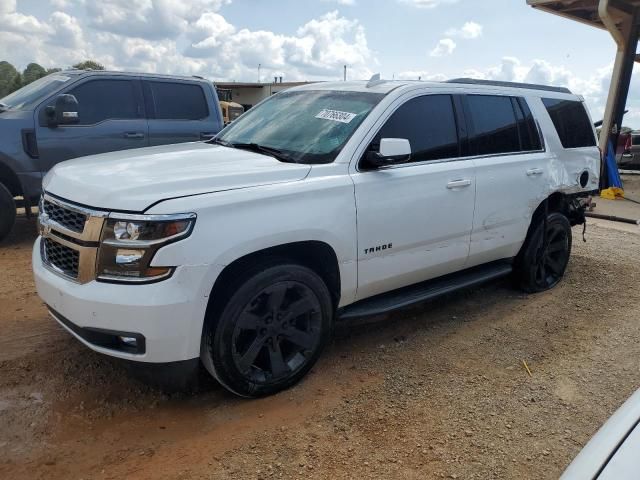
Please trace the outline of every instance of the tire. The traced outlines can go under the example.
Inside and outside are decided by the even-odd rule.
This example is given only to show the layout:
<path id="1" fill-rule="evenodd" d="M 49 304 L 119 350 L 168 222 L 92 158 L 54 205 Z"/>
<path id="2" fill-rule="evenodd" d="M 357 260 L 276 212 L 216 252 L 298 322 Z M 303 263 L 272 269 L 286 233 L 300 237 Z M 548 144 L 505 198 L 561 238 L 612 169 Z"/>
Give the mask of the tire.
<path id="1" fill-rule="evenodd" d="M 552 213 L 548 215 L 546 225 L 547 231 L 545 244 L 544 232 L 545 222 L 541 219 L 530 231 L 516 262 L 516 274 L 518 283 L 523 290 L 529 293 L 535 293 L 548 290 L 556 286 L 562 279 L 569 261 L 572 245 L 572 233 L 570 224 L 567 218 L 561 213 Z"/>
<path id="2" fill-rule="evenodd" d="M 251 398 L 270 395 L 288 388 L 304 377 L 316 362 L 330 337 L 334 311 L 329 290 L 321 278 L 313 271 L 303 266 L 292 264 L 280 264 L 251 270 L 245 273 L 230 290 L 228 300 L 216 318 L 206 319 L 203 331 L 201 358 L 205 367 L 225 388 L 238 395 Z"/>
<path id="3" fill-rule="evenodd" d="M 11 231 L 14 225 L 16 217 L 16 206 L 12 193 L 0 182 L 0 241 L 2 241 Z"/>

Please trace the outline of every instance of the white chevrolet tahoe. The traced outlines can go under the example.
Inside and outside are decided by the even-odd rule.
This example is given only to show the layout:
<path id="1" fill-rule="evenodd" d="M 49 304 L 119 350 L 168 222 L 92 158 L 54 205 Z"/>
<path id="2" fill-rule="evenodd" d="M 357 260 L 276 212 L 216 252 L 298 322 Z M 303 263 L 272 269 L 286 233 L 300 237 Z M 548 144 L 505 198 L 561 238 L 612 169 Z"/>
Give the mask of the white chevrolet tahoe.
<path id="1" fill-rule="evenodd" d="M 511 273 L 526 291 L 539 292 L 555 286 L 562 278 L 570 256 L 573 225 L 584 223 L 584 198 L 598 188 L 600 157 L 593 126 L 581 97 L 561 88 L 462 79 L 441 83 L 372 81 L 325 83 L 294 88 L 270 97 L 227 127 L 211 141 L 103 154 L 60 163 L 45 178 L 39 218 L 39 235 L 32 253 L 37 290 L 55 320 L 91 349 L 112 356 L 156 366 L 160 373 L 185 372 L 202 364 L 226 389 L 246 397 L 267 395 L 289 387 L 302 378 L 316 362 L 336 320 L 378 314 Z"/>

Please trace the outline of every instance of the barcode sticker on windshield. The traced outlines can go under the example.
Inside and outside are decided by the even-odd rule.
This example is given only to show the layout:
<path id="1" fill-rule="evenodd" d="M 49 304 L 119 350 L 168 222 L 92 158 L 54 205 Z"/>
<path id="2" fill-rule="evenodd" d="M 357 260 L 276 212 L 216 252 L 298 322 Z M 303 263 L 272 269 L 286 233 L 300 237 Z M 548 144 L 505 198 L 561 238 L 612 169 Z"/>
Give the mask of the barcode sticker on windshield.
<path id="1" fill-rule="evenodd" d="M 343 123 L 349 123 L 355 118 L 357 114 L 327 109 L 323 109 L 314 117 L 317 118 L 335 121 Z"/>

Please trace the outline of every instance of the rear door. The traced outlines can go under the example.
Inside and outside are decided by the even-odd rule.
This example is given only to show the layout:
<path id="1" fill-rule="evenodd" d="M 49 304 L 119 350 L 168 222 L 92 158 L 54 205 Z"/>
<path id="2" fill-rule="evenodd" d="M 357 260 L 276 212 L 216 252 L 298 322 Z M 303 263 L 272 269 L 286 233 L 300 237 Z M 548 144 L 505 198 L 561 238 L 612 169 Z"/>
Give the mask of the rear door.
<path id="1" fill-rule="evenodd" d="M 203 83 L 169 79 L 149 79 L 143 81 L 143 89 L 149 125 L 150 145 L 159 145 L 204 140 L 211 138 L 222 128 L 217 101 L 210 90 L 203 88 Z M 212 104 L 216 108 L 209 108 Z"/>
<path id="2" fill-rule="evenodd" d="M 475 156 L 476 170 L 476 202 L 468 265 L 473 266 L 496 260 L 516 256 L 526 236 L 533 211 L 548 195 L 549 186 L 548 155 L 544 150 L 540 133 L 527 102 L 524 98 L 501 95 L 471 94 L 464 96 L 465 111 L 470 130 L 470 153 Z"/>
<path id="3" fill-rule="evenodd" d="M 55 102 L 54 98 L 40 106 L 36 113 L 37 119 L 36 135 L 42 170 L 46 171 L 59 162 L 76 157 L 148 146 L 148 129 L 145 117 L 140 84 L 137 78 L 109 77 L 91 77 L 73 85 L 68 89 L 60 92 L 74 95 L 78 101 L 78 109 L 79 123 L 74 125 L 62 125 L 55 127 L 48 127 L 45 111 L 46 106 Z"/>

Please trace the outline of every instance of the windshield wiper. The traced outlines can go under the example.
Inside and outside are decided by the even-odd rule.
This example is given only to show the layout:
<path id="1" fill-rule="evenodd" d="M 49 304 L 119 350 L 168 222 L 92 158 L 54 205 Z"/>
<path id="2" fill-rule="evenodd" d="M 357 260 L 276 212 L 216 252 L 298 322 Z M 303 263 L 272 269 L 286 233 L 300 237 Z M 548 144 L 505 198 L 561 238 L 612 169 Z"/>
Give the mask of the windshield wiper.
<path id="1" fill-rule="evenodd" d="M 228 147 L 229 147 L 233 146 L 228 142 L 214 137 L 214 138 L 211 139 L 206 141 L 205 143 L 209 143 L 216 144 Z"/>
<path id="2" fill-rule="evenodd" d="M 0 112 L 2 112 L 6 111 L 10 108 L 9 106 L 5 104 L 0 102 Z"/>
<path id="3" fill-rule="evenodd" d="M 297 163 L 296 160 L 291 157 L 280 150 L 270 147 L 262 145 L 255 143 L 239 143 L 225 142 L 225 146 L 252 151 L 272 156 L 280 161 L 288 163 Z"/>

